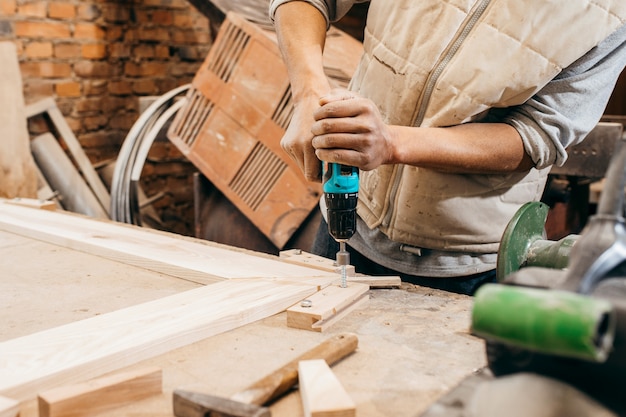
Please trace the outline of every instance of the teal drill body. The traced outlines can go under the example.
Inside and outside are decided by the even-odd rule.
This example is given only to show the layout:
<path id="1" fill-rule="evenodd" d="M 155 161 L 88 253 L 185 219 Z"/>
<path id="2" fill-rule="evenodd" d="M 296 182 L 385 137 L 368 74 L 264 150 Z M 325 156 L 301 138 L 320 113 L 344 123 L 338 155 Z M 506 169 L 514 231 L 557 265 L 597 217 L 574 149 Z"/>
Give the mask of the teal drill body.
<path id="1" fill-rule="evenodd" d="M 346 249 L 346 241 L 352 237 L 356 231 L 356 209 L 358 200 L 359 178 L 358 168 L 334 163 L 323 163 L 323 189 L 325 201 L 327 208 L 327 220 L 329 233 L 339 244 L 340 249 L 336 256 L 336 263 L 341 269 L 341 287 L 347 287 L 347 275 L 346 268 L 350 261 L 349 253 Z"/>
<path id="2" fill-rule="evenodd" d="M 356 230 L 356 208 L 358 199 L 359 179 L 359 175 L 358 168 L 334 163 L 323 163 L 323 188 L 324 196 L 327 208 L 327 218 L 329 233 L 338 242 L 345 241 L 352 237 Z"/>

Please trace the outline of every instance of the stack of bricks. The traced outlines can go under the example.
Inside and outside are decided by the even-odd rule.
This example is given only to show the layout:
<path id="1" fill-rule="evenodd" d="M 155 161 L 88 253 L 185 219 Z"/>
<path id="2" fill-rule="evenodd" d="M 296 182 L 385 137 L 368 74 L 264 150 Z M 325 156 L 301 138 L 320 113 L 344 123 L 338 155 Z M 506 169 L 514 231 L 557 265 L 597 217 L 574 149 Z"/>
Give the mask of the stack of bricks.
<path id="1" fill-rule="evenodd" d="M 26 105 L 48 97 L 53 98 L 90 159 L 95 164 L 115 159 L 125 137 L 139 116 L 139 104 L 141 96 L 158 96 L 180 85 L 190 82 L 209 51 L 212 41 L 210 21 L 184 0 L 0 0 L 0 41 L 10 41 L 16 43 L 24 87 L 24 98 Z M 150 160 L 164 163 L 146 165 L 146 187 L 155 189 L 145 191 L 149 194 L 162 190 L 172 190 L 160 204 L 167 208 L 179 200 L 188 200 L 180 213 L 170 213 L 173 222 L 188 222 L 192 205 L 192 182 L 189 165 L 167 140 L 154 145 Z M 45 120 L 34 118 L 29 122 L 29 130 L 33 136 L 50 129 Z"/>

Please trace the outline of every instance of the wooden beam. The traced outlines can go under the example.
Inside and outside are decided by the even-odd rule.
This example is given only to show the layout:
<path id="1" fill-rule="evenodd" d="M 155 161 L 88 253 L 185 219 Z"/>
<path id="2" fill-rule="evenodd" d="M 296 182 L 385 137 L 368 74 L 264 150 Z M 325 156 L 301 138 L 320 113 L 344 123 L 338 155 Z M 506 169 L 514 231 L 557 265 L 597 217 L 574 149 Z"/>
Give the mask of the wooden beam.
<path id="1" fill-rule="evenodd" d="M 162 370 L 157 367 L 149 367 L 90 380 L 84 383 L 63 386 L 40 393 L 38 399 L 39 417 L 76 417 L 89 416 L 158 394 L 162 393 Z"/>
<path id="2" fill-rule="evenodd" d="M 190 344 L 281 312 L 298 301 L 311 295 L 317 291 L 317 286 L 277 280 L 258 279 L 254 280 L 232 280 L 218 283 L 166 297 L 161 299 L 83 320 L 0 343 L 0 394 L 21 401 L 34 399 L 37 393 L 60 385 L 78 383 Z"/>
<path id="3" fill-rule="evenodd" d="M 351 283 L 345 288 L 338 285 L 332 285 L 324 288 L 304 301 L 287 309 L 287 325 L 294 328 L 322 332 L 342 318 L 357 308 L 361 306 L 369 300 L 368 290 L 370 286 L 363 284 Z"/>
<path id="4" fill-rule="evenodd" d="M 19 415 L 19 402 L 15 400 L 8 398 L 0 396 L 0 417 L 15 417 Z"/>
<path id="5" fill-rule="evenodd" d="M 356 416 L 356 406 L 342 385 L 328 365 L 324 360 L 314 359 L 299 362 L 298 372 L 299 376 L 299 386 L 305 417 L 352 417 Z"/>
<path id="6" fill-rule="evenodd" d="M 46 211 L 8 205 L 0 202 L 0 229 L 13 233 L 132 265 L 178 277 L 203 284 L 208 284 L 234 278 L 290 278 L 299 277 L 303 279 L 319 277 L 319 285 L 324 286 L 337 278 L 336 274 L 316 270 L 283 262 L 277 257 L 217 244 L 206 241 L 121 223 L 95 219 L 71 213 Z"/>

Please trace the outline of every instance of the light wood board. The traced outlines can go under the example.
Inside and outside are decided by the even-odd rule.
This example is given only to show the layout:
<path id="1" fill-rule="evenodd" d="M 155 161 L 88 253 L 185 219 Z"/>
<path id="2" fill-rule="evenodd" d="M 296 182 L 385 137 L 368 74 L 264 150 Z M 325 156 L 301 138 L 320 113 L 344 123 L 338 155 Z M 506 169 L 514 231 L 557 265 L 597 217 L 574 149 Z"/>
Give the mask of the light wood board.
<path id="1" fill-rule="evenodd" d="M 233 280 L 214 284 L 120 310 L 0 343 L 0 394 L 21 401 L 33 398 L 38 392 L 65 384 L 75 383 L 104 374 L 223 332 L 278 313 L 315 292 L 318 287 L 310 285 L 258 279 L 254 280 Z"/>
<path id="2" fill-rule="evenodd" d="M 350 283 L 345 288 L 338 285 L 331 285 L 322 289 L 318 292 L 307 299 L 308 305 L 301 304 L 295 305 L 287 309 L 287 324 L 289 327 L 320 332 L 324 331 L 352 311 L 365 304 L 369 299 L 369 286 L 365 284 L 355 283 Z"/>
<path id="3" fill-rule="evenodd" d="M 0 229 L 20 235 L 110 259 L 203 284 L 207 284 L 234 278 L 246 278 L 309 277 L 314 276 L 324 278 L 320 280 L 322 286 L 337 279 L 337 274 L 317 270 L 280 261 L 279 257 L 265 256 L 250 251 L 236 250 L 231 247 L 200 240 L 111 221 L 102 221 L 75 214 L 64 212 L 54 212 L 14 206 L 0 202 Z"/>
<path id="4" fill-rule="evenodd" d="M 304 410 L 304 417 L 354 417 L 356 414 L 356 407 L 354 402 L 350 397 L 338 379 L 328 365 L 324 360 L 315 359 L 300 361 L 298 368 L 300 393 Z"/>
<path id="5" fill-rule="evenodd" d="M 137 370 L 122 372 L 88 381 L 83 383 L 63 386 L 40 393 L 38 399 L 39 417 L 78 417 L 89 416 L 158 394 L 162 393 L 162 370 L 157 367 L 150 367 Z"/>

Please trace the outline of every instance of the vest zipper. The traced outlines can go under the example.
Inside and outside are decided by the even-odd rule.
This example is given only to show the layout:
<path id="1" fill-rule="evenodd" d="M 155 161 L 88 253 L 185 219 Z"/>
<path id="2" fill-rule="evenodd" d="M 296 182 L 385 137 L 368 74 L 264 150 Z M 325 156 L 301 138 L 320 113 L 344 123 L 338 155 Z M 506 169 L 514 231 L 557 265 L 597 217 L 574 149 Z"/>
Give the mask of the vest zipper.
<path id="1" fill-rule="evenodd" d="M 426 81 L 421 100 L 418 109 L 417 116 L 414 117 L 413 126 L 420 126 L 423 122 L 426 110 L 438 79 L 448 64 L 454 56 L 492 0 L 481 0 L 479 4 L 471 14 L 466 18 L 466 22 L 451 43 L 445 54 L 441 57 Z"/>
<path id="2" fill-rule="evenodd" d="M 417 115 L 414 119 L 413 126 L 420 126 L 423 121 L 424 117 L 429 101 L 439 77 L 447 65 L 458 50 L 488 6 L 492 0 L 481 0 L 477 7 L 471 13 L 453 41 L 447 51 L 441 58 L 427 79 L 419 106 Z M 404 166 L 398 166 L 396 170 L 390 194 L 390 204 L 381 224 L 387 228 L 391 224 L 394 211 L 395 202 Z"/>

